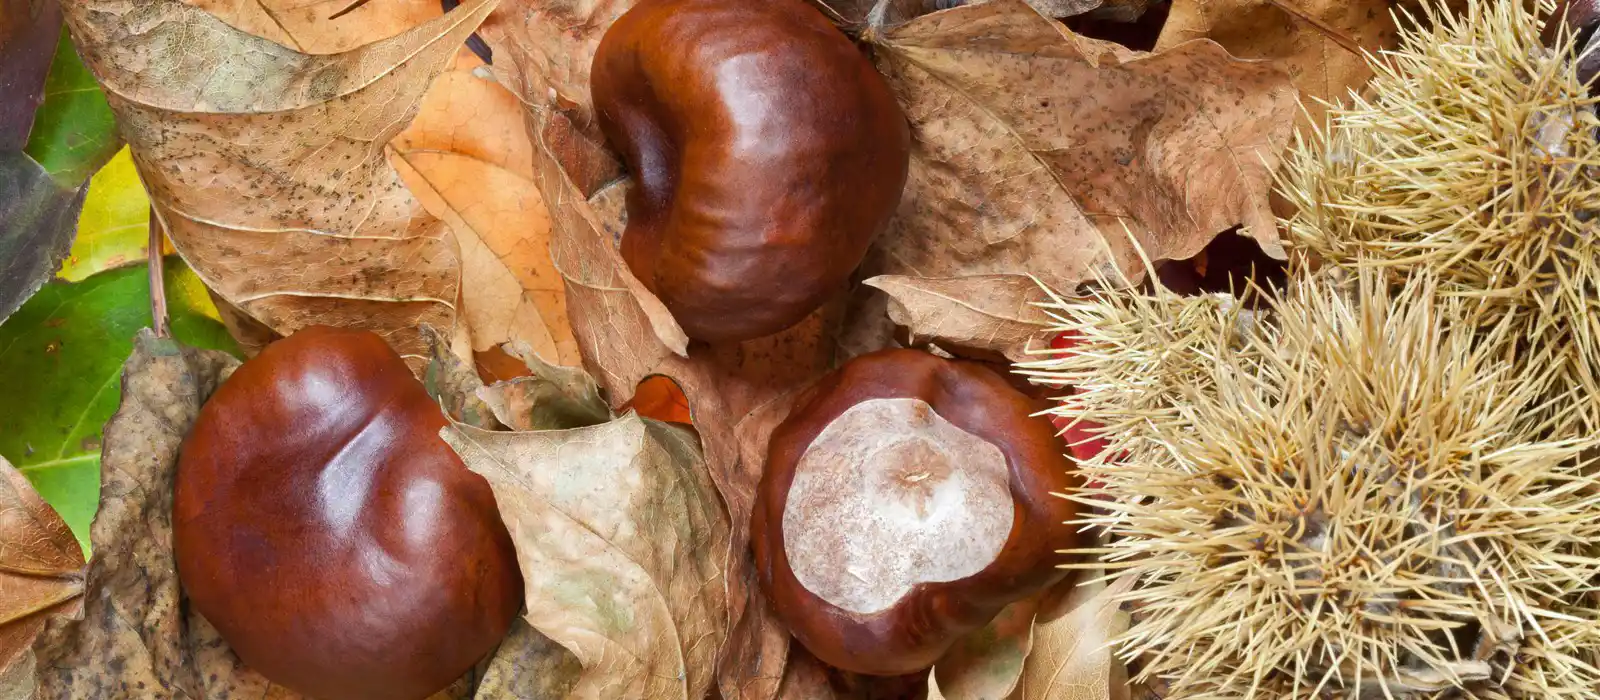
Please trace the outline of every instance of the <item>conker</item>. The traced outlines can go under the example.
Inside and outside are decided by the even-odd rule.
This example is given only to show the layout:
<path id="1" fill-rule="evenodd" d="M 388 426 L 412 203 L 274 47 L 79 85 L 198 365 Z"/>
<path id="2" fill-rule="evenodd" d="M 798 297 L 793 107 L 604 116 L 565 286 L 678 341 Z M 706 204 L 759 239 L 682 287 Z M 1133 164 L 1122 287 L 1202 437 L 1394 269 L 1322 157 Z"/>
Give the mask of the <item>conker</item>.
<path id="1" fill-rule="evenodd" d="M 887 350 L 860 356 L 821 380 L 773 433 L 751 527 L 760 582 L 797 639 L 819 659 L 843 670 L 872 675 L 902 675 L 927 669 L 958 639 L 988 623 L 1005 606 L 1063 579 L 1061 549 L 1075 547 L 1075 504 L 1056 495 L 1077 485 L 1070 461 L 1049 420 L 1033 415 L 1046 405 L 1019 392 L 996 373 L 976 363 L 948 360 L 917 350 Z"/>
<path id="2" fill-rule="evenodd" d="M 372 332 L 311 327 L 276 342 L 237 369 L 206 403 L 180 451 L 174 507 L 175 548 L 179 578 L 193 606 L 212 623 L 245 664 L 275 683 L 321 700 L 419 700 L 449 685 L 497 646 L 523 603 L 523 585 L 513 547 L 488 483 L 468 469 L 438 434 L 447 420 L 402 359 Z"/>
<path id="3" fill-rule="evenodd" d="M 798 323 L 842 288 L 896 208 L 907 176 L 910 140 L 908 123 L 886 82 L 856 46 L 805 0 L 644 0 L 618 18 L 601 41 L 592 65 L 591 86 L 600 129 L 626 162 L 634 180 L 620 252 L 634 274 L 661 299 L 690 337 L 713 342 L 745 340 L 774 333 Z"/>

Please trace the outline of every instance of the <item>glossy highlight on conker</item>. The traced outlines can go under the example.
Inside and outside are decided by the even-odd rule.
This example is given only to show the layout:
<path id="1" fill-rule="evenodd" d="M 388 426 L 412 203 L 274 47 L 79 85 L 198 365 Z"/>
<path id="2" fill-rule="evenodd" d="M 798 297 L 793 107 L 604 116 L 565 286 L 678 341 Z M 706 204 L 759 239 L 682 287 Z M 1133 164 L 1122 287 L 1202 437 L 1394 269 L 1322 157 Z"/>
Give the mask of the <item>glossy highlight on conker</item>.
<path id="1" fill-rule="evenodd" d="M 834 667 L 857 673 L 888 676 L 925 671 L 959 639 L 991 621 L 1003 607 L 1063 579 L 1065 558 L 1057 552 L 1075 546 L 1076 505 L 1060 496 L 1078 485 L 1066 449 L 1048 419 L 1036 415 L 1047 404 L 1020 393 L 996 372 L 978 363 L 945 359 L 917 350 L 886 350 L 859 356 L 817 383 L 773 433 L 752 521 L 752 535 L 759 578 L 777 613 L 812 654 Z"/>
<path id="2" fill-rule="evenodd" d="M 910 138 L 908 124 L 887 83 L 856 46 L 805 0 L 643 0 L 620 17 L 603 38 L 592 64 L 591 86 L 600 128 L 626 161 L 634 181 L 621 251 L 632 272 L 661 299 L 690 337 L 713 342 L 745 340 L 777 332 L 799 322 L 841 289 L 895 211 L 907 176 Z"/>
<path id="3" fill-rule="evenodd" d="M 377 334 L 313 326 L 276 342 L 237 369 L 204 406 L 180 453 L 174 507 L 175 550 L 179 576 L 188 598 L 247 665 L 275 683 L 320 700 L 420 700 L 450 684 L 496 647 L 522 605 L 523 587 L 514 550 L 487 482 L 469 471 L 438 434 L 447 420 L 403 361 Z"/>

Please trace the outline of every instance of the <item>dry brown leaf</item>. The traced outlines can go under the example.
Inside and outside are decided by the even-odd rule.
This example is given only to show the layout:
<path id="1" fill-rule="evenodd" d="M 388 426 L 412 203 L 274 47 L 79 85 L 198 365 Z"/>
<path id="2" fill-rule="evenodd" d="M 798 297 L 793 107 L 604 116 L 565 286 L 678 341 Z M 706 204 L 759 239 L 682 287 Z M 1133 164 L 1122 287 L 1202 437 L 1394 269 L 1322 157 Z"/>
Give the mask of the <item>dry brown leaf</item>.
<path id="1" fill-rule="evenodd" d="M 64 520 L 42 499 L 25 477 L 6 460 L 0 456 L 0 677 L 11 667 L 31 663 L 30 647 L 52 617 L 74 617 L 82 611 L 85 567 L 84 555 Z M 25 655 L 30 659 L 18 665 Z"/>
<path id="2" fill-rule="evenodd" d="M 574 652 L 586 670 L 570 695 L 574 698 L 646 698 L 702 700 L 715 682 L 716 661 L 728 632 L 725 573 L 730 528 L 694 438 L 688 431 L 629 414 L 612 422 L 584 428 L 522 432 L 491 432 L 456 423 L 440 432 L 470 467 L 489 481 L 515 544 L 526 584 L 527 620 L 535 629 Z"/>
<path id="3" fill-rule="evenodd" d="M 564 290 L 549 254 L 550 218 L 534 183 L 503 168 L 454 152 L 397 150 L 393 159 L 401 175 L 426 208 L 450 224 L 460 246 L 463 281 L 461 315 L 470 328 L 474 350 L 481 351 L 512 341 L 526 342 L 547 362 L 573 366 L 582 362 L 569 320 Z"/>
<path id="4" fill-rule="evenodd" d="M 550 221 L 542 199 L 532 181 L 532 147 L 519 100 L 502 86 L 486 77 L 486 67 L 471 53 L 458 56 L 456 69 L 442 75 L 428 92 L 416 120 L 390 144 L 391 157 L 403 178 L 427 209 L 450 224 L 460 245 L 464 280 L 461 313 L 471 332 L 474 351 L 482 352 L 511 341 L 527 342 L 546 362 L 572 366 L 582 362 L 567 314 L 565 294 L 549 253 Z"/>
<path id="5" fill-rule="evenodd" d="M 1277 6 L 1278 2 L 1290 4 L 1373 52 L 1397 47 L 1398 35 L 1389 0 L 1175 0 L 1156 46 L 1157 51 L 1170 49 L 1190 40 L 1207 39 L 1217 42 L 1235 56 L 1248 59 L 1269 59 L 1286 70 L 1300 93 L 1313 124 L 1321 125 L 1324 109 L 1315 99 L 1342 100 L 1351 89 L 1359 89 L 1374 75 L 1366 59 L 1341 47 L 1339 42 L 1311 24 Z"/>
<path id="6" fill-rule="evenodd" d="M 388 142 L 414 114 L 426 88 L 497 0 L 477 0 L 401 35 L 334 56 L 308 56 L 236 30 L 199 9 L 171 0 L 69 0 L 64 6 L 81 54 L 104 88 L 161 221 L 178 250 L 212 290 L 273 330 L 285 334 L 314 323 L 374 329 L 419 367 L 424 356 L 413 328 L 423 321 L 444 329 L 453 327 L 460 276 L 456 247 L 440 221 L 425 212 L 375 145 Z"/>
<path id="7" fill-rule="evenodd" d="M 621 186 L 602 187 L 612 157 L 585 139 L 560 111 L 535 110 L 537 182 L 550 207 L 553 224 L 552 255 L 565 280 L 573 326 L 588 366 L 614 406 L 624 404 L 642 379 L 656 374 L 671 377 L 684 392 L 696 427 L 702 437 L 710 473 L 733 519 L 725 581 L 732 627 L 718 684 L 725 700 L 771 699 L 781 678 L 788 636 L 757 591 L 748 551 L 749 519 L 765 455 L 749 458 L 742 445 L 765 444 L 753 436 L 782 412 L 771 411 L 780 398 L 809 383 L 833 364 L 831 329 L 838 310 L 830 308 L 784 333 L 735 346 L 715 349 L 697 344 L 691 353 L 685 336 L 658 299 L 646 292 L 622 261 L 615 246 L 615 235 L 622 227 Z"/>
<path id="8" fill-rule="evenodd" d="M 123 370 L 121 405 L 104 430 L 100 506 L 90 531 L 94 556 L 88 567 L 82 620 L 52 622 L 36 643 L 38 697 L 43 700 L 204 697 L 200 670 L 192 665 L 183 638 L 183 610 L 172 550 L 170 515 L 178 448 L 204 401 L 239 362 L 225 353 L 187 348 L 143 329 Z"/>
<path id="9" fill-rule="evenodd" d="M 333 54 L 396 35 L 443 14 L 441 4 L 435 0 L 369 0 L 363 5 L 336 19 L 330 17 L 356 1 L 349 0 L 189 0 L 190 4 L 205 10 L 231 26 L 303 53 L 312 54 Z"/>
<path id="10" fill-rule="evenodd" d="M 482 675 L 477 691 L 476 700 L 564 700 L 577 685 L 583 670 L 577 658 L 564 648 L 534 630 L 521 618 L 513 622 L 511 630 Z"/>
<path id="11" fill-rule="evenodd" d="M 1115 280 L 1114 264 L 1133 281 L 1142 278 L 1145 269 L 1127 235 L 1131 232 L 1152 260 L 1189 258 L 1217 235 L 1238 224 L 1279 258 L 1283 253 L 1268 198 L 1278 158 L 1291 133 L 1297 109 L 1287 74 L 1272 65 L 1235 59 L 1213 42 L 1192 42 L 1157 54 L 1143 54 L 1077 35 L 1018 0 L 996 0 L 922 16 L 876 37 L 878 59 L 914 126 L 911 174 L 897 219 L 878 246 L 887 254 L 884 267 L 872 272 L 924 277 L 949 277 L 978 274 L 1033 274 L 1055 289 L 1068 289 L 1099 272 Z"/>
<path id="12" fill-rule="evenodd" d="M 1046 594 L 1040 594 L 1014 603 L 1006 607 L 987 625 L 960 640 L 936 662 L 933 672 L 939 691 L 946 700 L 999 700 L 1010 697 L 1019 685 L 1025 662 L 1033 646 L 1035 619 Z"/>
<path id="13" fill-rule="evenodd" d="M 1034 279 L 1019 275 L 992 275 L 937 279 L 887 275 L 869 279 L 864 283 L 884 291 L 889 298 L 888 315 L 895 323 L 908 328 L 913 343 L 930 340 L 949 350 L 958 348 L 998 353 L 1014 363 L 1029 359 L 1029 346 L 1042 347 L 1043 335 L 1051 325 L 1048 314 L 1033 304 L 1048 301 L 1044 291 Z"/>
<path id="14" fill-rule="evenodd" d="M 1113 679 L 1123 678 L 1114 667 L 1120 665 L 1111 653 L 1109 641 L 1121 632 L 1122 618 L 1115 598 L 1133 584 L 1131 578 L 1121 577 L 1108 585 L 1098 580 L 1099 572 L 1085 572 L 1083 579 L 1070 579 L 1054 589 L 1054 600 L 1047 599 L 1041 608 L 1033 632 L 1033 647 L 1024 664 L 1021 677 L 1010 700 L 1127 700 L 1128 691 L 1125 680 L 1113 686 Z"/>

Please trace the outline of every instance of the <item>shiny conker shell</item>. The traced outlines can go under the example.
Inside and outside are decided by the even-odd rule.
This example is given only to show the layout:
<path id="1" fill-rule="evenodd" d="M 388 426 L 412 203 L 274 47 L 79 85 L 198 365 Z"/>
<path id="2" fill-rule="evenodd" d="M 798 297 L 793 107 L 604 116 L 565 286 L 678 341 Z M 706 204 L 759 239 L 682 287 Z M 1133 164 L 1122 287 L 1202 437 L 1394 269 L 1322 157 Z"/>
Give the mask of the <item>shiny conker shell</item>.
<path id="1" fill-rule="evenodd" d="M 469 471 L 438 434 L 447 420 L 404 362 L 378 335 L 364 331 L 311 327 L 280 340 L 238 368 L 204 406 L 180 453 L 174 508 L 175 549 L 180 580 L 191 603 L 217 629 L 245 664 L 275 683 L 320 700 L 420 700 L 450 684 L 496 647 L 522 605 L 523 586 L 514 550 L 487 482 Z"/>
<path id="2" fill-rule="evenodd" d="M 890 88 L 865 55 L 817 9 L 802 0 L 640 0 L 607 30 L 592 61 L 591 87 L 599 127 L 628 165 L 634 182 L 620 252 L 632 271 L 666 306 L 691 338 L 712 342 L 740 341 L 775 333 L 796 324 L 842 289 L 898 206 L 909 169 L 910 127 Z"/>
<path id="3" fill-rule="evenodd" d="M 889 676 L 925 671 L 961 637 L 989 623 L 1003 607 L 1063 579 L 1066 557 L 1057 551 L 1075 546 L 1075 504 L 1059 496 L 1078 484 L 1065 448 L 1048 419 L 1034 414 L 1048 405 L 1019 392 L 994 371 L 978 363 L 945 359 L 917 350 L 886 350 L 857 357 L 817 383 L 773 432 L 751 524 L 759 580 L 779 616 L 812 654 L 829 665 L 856 673 Z"/>

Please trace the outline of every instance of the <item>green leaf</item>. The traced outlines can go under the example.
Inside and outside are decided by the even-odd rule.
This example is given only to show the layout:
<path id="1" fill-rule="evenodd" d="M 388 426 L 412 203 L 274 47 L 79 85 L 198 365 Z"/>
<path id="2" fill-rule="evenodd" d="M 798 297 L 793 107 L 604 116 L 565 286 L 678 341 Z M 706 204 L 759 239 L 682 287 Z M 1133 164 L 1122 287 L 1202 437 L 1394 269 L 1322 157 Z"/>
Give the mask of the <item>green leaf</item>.
<path id="1" fill-rule="evenodd" d="M 68 257 L 57 276 L 74 283 L 104 270 L 143 261 L 147 255 L 150 202 L 136 171 L 129 150 L 125 147 L 90 179 L 89 190 L 78 221 L 78 233 Z"/>
<path id="2" fill-rule="evenodd" d="M 151 325 L 147 266 L 138 264 L 97 274 L 78 283 L 54 282 L 44 287 L 0 328 L 0 373 L 6 388 L 0 419 L 0 454 L 13 463 L 67 522 L 84 547 L 98 500 L 101 431 L 120 401 L 120 371 L 138 329 Z M 173 336 L 188 345 L 237 352 L 236 347 L 217 318 L 201 281 L 174 256 L 167 263 L 166 284 Z"/>
<path id="3" fill-rule="evenodd" d="M 77 188 L 113 156 L 121 146 L 110 107 L 100 87 L 78 56 L 67 31 L 63 26 L 44 90 L 44 101 L 36 113 L 31 135 L 25 151 L 43 166 L 57 182 L 68 188 Z"/>

